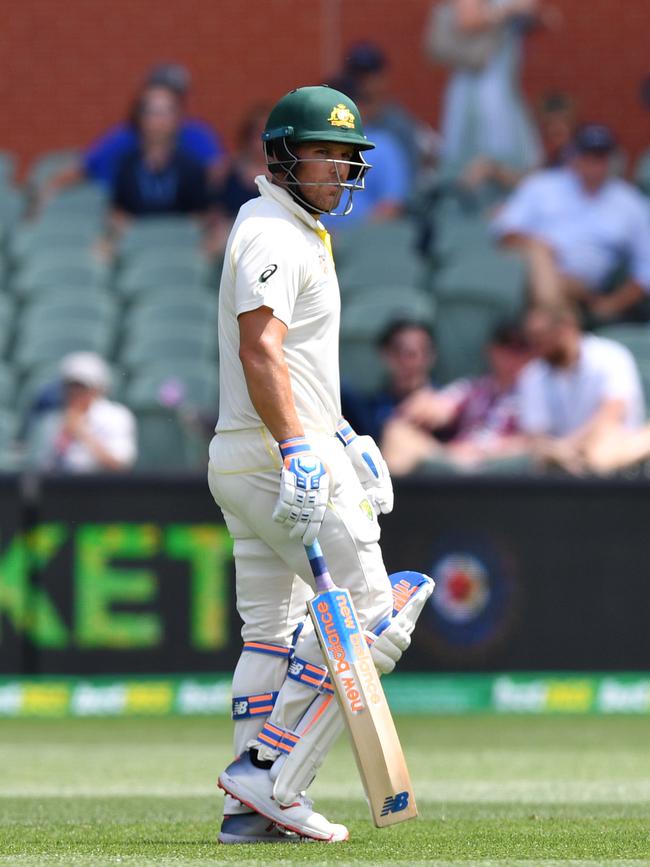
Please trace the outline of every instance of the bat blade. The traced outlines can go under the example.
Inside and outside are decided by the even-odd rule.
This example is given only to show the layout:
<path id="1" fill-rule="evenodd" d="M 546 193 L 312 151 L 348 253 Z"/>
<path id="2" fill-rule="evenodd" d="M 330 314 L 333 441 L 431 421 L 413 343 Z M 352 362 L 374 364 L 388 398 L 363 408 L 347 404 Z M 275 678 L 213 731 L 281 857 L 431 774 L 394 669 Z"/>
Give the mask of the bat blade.
<path id="1" fill-rule="evenodd" d="M 338 587 L 317 594 L 307 605 L 329 670 L 332 683 L 351 738 L 354 753 L 374 823 L 378 827 L 395 824 L 417 816 L 417 808 L 409 773 L 392 716 L 355 610 L 349 591 Z"/>

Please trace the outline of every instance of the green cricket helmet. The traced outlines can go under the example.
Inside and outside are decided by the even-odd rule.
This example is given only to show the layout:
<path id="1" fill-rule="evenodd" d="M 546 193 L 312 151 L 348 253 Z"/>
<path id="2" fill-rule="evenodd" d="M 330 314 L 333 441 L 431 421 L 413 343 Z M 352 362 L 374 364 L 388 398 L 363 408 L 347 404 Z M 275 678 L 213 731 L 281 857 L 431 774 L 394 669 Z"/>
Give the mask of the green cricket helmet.
<path id="1" fill-rule="evenodd" d="M 352 196 L 355 191 L 364 189 L 366 173 L 370 167 L 362 153 L 375 147 L 365 136 L 359 111 L 354 101 L 342 92 L 324 85 L 298 88 L 285 95 L 272 109 L 262 135 L 267 165 L 272 174 L 281 177 L 283 183 L 294 198 L 302 205 L 319 213 L 343 216 L 352 211 Z M 320 141 L 347 144 L 353 147 L 354 153 L 352 160 L 318 159 L 322 161 L 334 163 L 338 180 L 325 183 L 301 183 L 295 173 L 296 168 L 302 163 L 314 160 L 299 159 L 293 149 L 297 144 Z M 332 182 L 349 194 L 342 211 L 324 210 L 315 206 L 309 199 L 307 186 L 331 186 Z M 349 170 L 344 180 L 341 176 L 340 169 L 344 164 Z"/>

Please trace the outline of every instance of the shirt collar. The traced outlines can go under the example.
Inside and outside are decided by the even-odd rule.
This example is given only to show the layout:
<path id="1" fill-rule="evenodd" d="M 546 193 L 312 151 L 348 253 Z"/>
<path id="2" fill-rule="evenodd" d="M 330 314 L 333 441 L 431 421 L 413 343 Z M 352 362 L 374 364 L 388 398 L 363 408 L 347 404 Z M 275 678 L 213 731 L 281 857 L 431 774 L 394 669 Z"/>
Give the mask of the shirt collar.
<path id="1" fill-rule="evenodd" d="M 306 211 L 303 207 L 298 204 L 286 190 L 279 186 L 271 183 L 264 175 L 260 175 L 255 178 L 255 182 L 263 198 L 274 200 L 304 223 L 304 224 L 317 233 L 321 233 L 325 230 L 323 224 Z"/>

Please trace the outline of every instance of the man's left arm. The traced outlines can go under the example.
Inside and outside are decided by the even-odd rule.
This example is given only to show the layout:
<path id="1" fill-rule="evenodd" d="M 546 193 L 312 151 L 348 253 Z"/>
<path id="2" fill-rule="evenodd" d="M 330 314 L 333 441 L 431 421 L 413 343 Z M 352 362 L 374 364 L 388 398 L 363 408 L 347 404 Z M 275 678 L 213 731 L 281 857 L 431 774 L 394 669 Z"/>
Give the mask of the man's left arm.
<path id="1" fill-rule="evenodd" d="M 632 202 L 627 237 L 627 249 L 630 259 L 630 277 L 621 285 L 606 295 L 594 295 L 589 309 L 597 318 L 605 320 L 618 318 L 629 309 L 635 306 L 650 294 L 650 210 L 646 202 L 641 200 Z"/>

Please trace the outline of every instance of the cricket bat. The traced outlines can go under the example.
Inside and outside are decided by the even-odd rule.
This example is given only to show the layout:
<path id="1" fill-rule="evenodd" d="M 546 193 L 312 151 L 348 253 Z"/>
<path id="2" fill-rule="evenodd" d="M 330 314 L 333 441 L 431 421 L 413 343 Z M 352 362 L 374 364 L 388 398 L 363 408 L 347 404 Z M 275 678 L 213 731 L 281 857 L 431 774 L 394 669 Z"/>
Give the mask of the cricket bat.
<path id="1" fill-rule="evenodd" d="M 362 782 L 375 826 L 380 827 L 398 823 L 418 815 L 411 781 L 395 725 L 349 591 L 334 585 L 318 541 L 305 548 L 316 583 L 317 595 L 307 604 L 329 671 L 331 680 L 349 733 Z"/>

